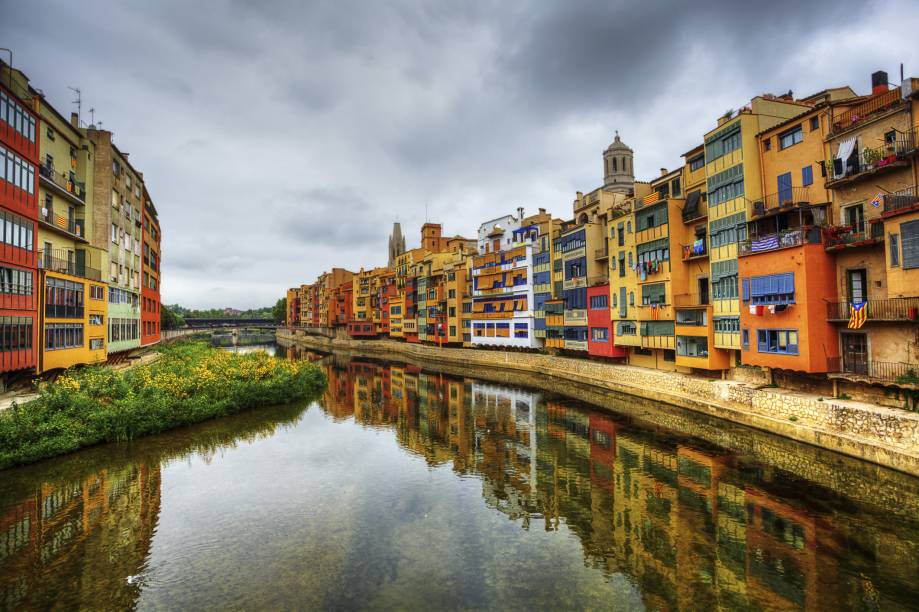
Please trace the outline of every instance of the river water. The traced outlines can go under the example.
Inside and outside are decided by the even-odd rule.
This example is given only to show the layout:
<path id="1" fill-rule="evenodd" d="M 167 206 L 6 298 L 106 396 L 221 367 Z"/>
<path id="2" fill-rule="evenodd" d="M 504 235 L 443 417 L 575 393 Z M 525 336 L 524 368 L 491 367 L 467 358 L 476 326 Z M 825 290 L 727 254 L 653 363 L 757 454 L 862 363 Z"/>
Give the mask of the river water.
<path id="1" fill-rule="evenodd" d="M 635 398 L 605 396 L 602 409 L 583 401 L 586 392 L 549 390 L 427 369 L 413 364 L 311 354 L 289 349 L 289 358 L 314 359 L 327 370 L 330 385 L 322 397 L 305 404 L 260 410 L 124 444 L 102 446 L 0 474 L 0 609 L 66 608 L 117 609 L 353 609 L 734 609 L 893 610 L 919 607 L 919 486 L 914 478 L 667 407 L 637 407 Z"/>

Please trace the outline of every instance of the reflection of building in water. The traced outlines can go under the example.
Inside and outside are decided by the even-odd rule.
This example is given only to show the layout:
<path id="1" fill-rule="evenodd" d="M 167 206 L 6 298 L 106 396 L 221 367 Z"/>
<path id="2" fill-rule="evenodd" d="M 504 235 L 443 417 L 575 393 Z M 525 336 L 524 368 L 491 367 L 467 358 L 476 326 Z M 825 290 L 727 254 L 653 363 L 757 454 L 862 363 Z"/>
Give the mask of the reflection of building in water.
<path id="1" fill-rule="evenodd" d="M 79 481 L 56 484 L 45 483 L 31 495 L 11 504 L 1 500 L 4 509 L 0 515 L 0 609 L 45 608 L 49 607 L 122 609 L 133 608 L 140 590 L 138 585 L 127 584 L 125 578 L 139 573 L 149 552 L 160 504 L 160 466 L 130 465 L 120 470 L 102 470 Z M 110 568 L 104 572 L 98 572 L 101 567 Z"/>
<path id="2" fill-rule="evenodd" d="M 473 422 L 477 470 L 483 474 L 483 493 L 487 502 L 514 518 L 528 516 L 535 508 L 537 485 L 537 438 L 536 415 L 540 394 L 528 391 L 483 383 L 475 381 L 471 384 Z"/>
<path id="3" fill-rule="evenodd" d="M 450 464 L 458 474 L 480 476 L 486 503 L 529 528 L 531 516 L 544 516 L 546 530 L 565 527 L 581 540 L 586 563 L 609 574 L 623 573 L 641 589 L 647 609 L 846 609 L 866 603 L 883 608 L 910 608 L 919 595 L 914 579 L 919 569 L 919 552 L 911 541 L 900 541 L 882 524 L 837 515 L 808 511 L 793 493 L 811 485 L 785 482 L 790 477 L 766 468 L 746 465 L 724 452 L 670 439 L 665 434 L 623 421 L 621 417 L 585 410 L 582 404 L 498 385 L 425 372 L 412 365 L 393 366 L 361 362 L 329 368 L 330 387 L 342 389 L 351 406 L 334 408 L 341 414 L 354 414 L 358 422 L 393 427 L 399 444 L 434 465 Z M 813 498 L 835 499 L 827 491 L 807 490 Z"/>

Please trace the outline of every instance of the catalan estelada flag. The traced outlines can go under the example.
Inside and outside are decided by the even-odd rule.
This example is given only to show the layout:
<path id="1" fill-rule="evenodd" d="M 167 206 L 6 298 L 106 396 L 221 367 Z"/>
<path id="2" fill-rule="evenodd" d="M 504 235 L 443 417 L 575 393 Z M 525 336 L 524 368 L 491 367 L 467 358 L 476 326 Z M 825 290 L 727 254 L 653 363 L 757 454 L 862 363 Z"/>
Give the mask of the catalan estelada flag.
<path id="1" fill-rule="evenodd" d="M 881 198 L 882 198 L 881 194 L 878 194 L 874 196 L 874 197 L 871 201 L 872 206 L 877 207 L 879 207 L 881 203 Z"/>
<path id="2" fill-rule="evenodd" d="M 863 302 L 859 304 L 850 304 L 850 318 L 848 324 L 848 329 L 860 329 L 867 319 L 867 302 Z"/>

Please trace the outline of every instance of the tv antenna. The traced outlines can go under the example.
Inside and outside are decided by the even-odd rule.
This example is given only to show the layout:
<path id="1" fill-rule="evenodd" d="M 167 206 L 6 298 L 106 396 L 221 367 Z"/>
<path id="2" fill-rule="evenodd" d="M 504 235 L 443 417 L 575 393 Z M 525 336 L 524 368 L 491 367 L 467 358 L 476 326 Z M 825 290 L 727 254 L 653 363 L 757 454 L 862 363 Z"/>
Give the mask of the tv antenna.
<path id="1" fill-rule="evenodd" d="M 78 126 L 80 121 L 81 113 L 81 92 L 80 88 L 78 88 L 67 86 L 71 91 L 75 92 L 76 99 L 72 101 L 72 104 L 76 104 L 77 109 Z"/>
<path id="2" fill-rule="evenodd" d="M 95 125 L 94 113 L 95 111 L 94 107 L 89 108 L 89 112 L 91 116 L 91 120 L 90 125 Z"/>

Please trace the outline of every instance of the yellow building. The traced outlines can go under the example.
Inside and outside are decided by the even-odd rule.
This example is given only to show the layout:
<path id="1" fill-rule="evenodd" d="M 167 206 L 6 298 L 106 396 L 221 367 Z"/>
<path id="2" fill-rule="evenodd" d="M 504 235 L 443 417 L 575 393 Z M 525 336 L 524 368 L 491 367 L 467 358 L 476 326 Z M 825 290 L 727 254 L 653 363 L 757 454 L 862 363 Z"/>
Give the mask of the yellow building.
<path id="1" fill-rule="evenodd" d="M 737 351 L 741 348 L 740 325 L 740 299 L 737 256 L 738 242 L 746 238 L 746 225 L 752 213 L 752 204 L 763 197 L 757 133 L 807 109 L 809 105 L 795 102 L 790 96 L 758 96 L 747 106 L 719 117 L 716 128 L 706 133 L 704 141 L 704 155 L 709 228 L 711 297 L 713 302 L 714 347 Z"/>
<path id="2" fill-rule="evenodd" d="M 106 344 L 106 320 L 108 299 L 106 284 L 90 281 L 83 278 L 46 270 L 40 270 L 39 303 L 43 305 L 40 345 L 42 349 L 37 368 L 39 373 L 80 364 L 104 363 L 107 359 Z"/>

